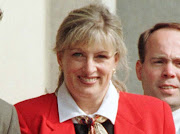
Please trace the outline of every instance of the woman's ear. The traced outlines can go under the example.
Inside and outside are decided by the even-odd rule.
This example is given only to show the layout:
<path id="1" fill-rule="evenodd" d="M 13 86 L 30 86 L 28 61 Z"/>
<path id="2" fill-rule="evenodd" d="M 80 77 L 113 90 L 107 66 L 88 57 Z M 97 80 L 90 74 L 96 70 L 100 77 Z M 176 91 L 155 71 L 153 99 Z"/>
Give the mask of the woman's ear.
<path id="1" fill-rule="evenodd" d="M 136 73 L 137 77 L 141 82 L 142 78 L 142 64 L 140 60 L 139 59 L 136 63 Z"/>
<path id="2" fill-rule="evenodd" d="M 119 52 L 118 54 L 117 52 L 114 56 L 116 67 L 118 65 L 120 58 Z"/>
<path id="3" fill-rule="evenodd" d="M 63 56 L 62 52 L 57 52 L 57 60 L 59 65 L 62 66 L 62 56 Z"/>

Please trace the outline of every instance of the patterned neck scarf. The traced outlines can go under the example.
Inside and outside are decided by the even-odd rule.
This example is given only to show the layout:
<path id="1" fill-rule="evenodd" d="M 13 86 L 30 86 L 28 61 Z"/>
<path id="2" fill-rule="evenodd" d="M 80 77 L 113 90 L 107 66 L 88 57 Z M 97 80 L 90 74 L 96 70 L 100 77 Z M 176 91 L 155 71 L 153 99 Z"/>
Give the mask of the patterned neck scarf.
<path id="1" fill-rule="evenodd" d="M 97 115 L 93 118 L 91 118 L 87 116 L 79 116 L 74 118 L 79 124 L 88 125 L 88 134 L 108 134 L 106 130 L 101 123 L 105 122 L 105 121 L 108 119 L 104 117 L 99 115 Z"/>

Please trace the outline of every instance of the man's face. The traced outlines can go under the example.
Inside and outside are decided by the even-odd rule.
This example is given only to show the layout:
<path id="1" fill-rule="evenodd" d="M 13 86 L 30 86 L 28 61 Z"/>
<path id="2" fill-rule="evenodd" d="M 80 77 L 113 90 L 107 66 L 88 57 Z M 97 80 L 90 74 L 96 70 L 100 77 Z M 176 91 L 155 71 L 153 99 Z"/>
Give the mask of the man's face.
<path id="1" fill-rule="evenodd" d="M 142 83 L 144 94 L 156 97 L 168 103 L 173 111 L 179 108 L 180 108 L 180 31 L 172 29 L 169 29 L 165 28 L 154 32 L 149 38 L 146 45 L 146 51 L 144 63 L 137 61 L 136 68 L 137 77 Z"/>

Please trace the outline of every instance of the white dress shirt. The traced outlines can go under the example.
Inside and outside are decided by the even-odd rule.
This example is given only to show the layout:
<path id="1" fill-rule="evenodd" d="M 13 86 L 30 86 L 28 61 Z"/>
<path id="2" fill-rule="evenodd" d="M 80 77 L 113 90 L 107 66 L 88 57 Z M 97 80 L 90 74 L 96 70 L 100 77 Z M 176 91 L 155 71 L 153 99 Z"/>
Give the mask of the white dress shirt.
<path id="1" fill-rule="evenodd" d="M 178 109 L 172 113 L 173 115 L 174 122 L 176 130 L 176 134 L 180 134 L 180 108 Z"/>
<path id="2" fill-rule="evenodd" d="M 59 114 L 59 120 L 60 122 L 64 122 L 65 121 L 73 118 L 77 116 L 85 115 L 91 117 L 98 114 L 99 115 L 101 115 L 107 118 L 114 124 L 115 122 L 118 106 L 119 95 L 116 89 L 110 80 L 109 88 L 98 111 L 91 115 L 87 115 L 86 113 L 81 110 L 72 97 L 68 91 L 66 87 L 65 83 L 62 84 L 57 93 L 58 110 Z"/>

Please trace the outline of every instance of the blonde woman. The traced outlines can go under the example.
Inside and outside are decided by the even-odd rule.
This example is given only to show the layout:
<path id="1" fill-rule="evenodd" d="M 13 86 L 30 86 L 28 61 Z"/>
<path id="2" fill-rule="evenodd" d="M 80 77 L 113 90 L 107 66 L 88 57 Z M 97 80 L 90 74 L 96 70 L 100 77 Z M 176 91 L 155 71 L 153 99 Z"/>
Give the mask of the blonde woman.
<path id="1" fill-rule="evenodd" d="M 57 54 L 57 59 L 61 72 L 58 85 L 55 93 L 51 94 L 47 94 L 42 96 L 21 102 L 15 105 L 18 112 L 22 134 L 47 134 L 51 133 L 56 134 L 135 134 L 174 134 L 174 126 L 171 112 L 169 107 L 166 103 L 154 98 L 139 95 L 131 94 L 125 92 L 125 84 L 121 81 L 117 81 L 115 70 L 120 71 L 120 75 L 128 70 L 126 54 L 126 48 L 123 41 L 121 21 L 115 15 L 111 14 L 105 6 L 93 4 L 74 10 L 64 19 L 57 33 L 55 50 Z"/>

